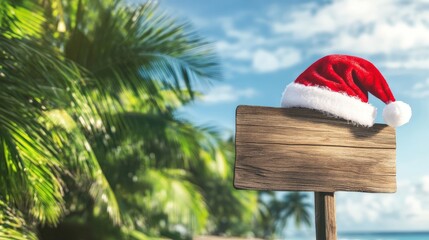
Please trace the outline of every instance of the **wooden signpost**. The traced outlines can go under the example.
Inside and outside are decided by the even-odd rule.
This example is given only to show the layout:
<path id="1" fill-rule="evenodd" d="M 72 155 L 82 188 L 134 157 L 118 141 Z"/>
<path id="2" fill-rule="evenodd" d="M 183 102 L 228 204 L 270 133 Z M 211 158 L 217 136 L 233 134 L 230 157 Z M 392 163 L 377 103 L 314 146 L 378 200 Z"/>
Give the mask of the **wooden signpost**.
<path id="1" fill-rule="evenodd" d="M 315 192 L 315 210 L 316 234 L 317 240 L 336 240 L 335 203 L 334 191 L 347 191 L 381 193 L 391 193 L 396 192 L 396 142 L 395 129 L 384 124 L 376 124 L 370 128 L 356 126 L 344 120 L 327 116 L 315 110 L 296 108 L 279 108 L 248 106 L 238 106 L 236 113 L 236 154 L 234 186 L 239 189 L 290 191 L 310 191 Z"/>

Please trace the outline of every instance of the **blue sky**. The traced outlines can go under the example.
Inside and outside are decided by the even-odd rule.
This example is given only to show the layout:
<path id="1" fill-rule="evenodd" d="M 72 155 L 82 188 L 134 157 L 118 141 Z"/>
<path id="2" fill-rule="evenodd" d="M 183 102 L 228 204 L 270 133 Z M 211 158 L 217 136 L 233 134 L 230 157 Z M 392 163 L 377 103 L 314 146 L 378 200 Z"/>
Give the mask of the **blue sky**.
<path id="1" fill-rule="evenodd" d="M 229 0 L 204 1 L 190 0 L 159 0 L 160 7 L 179 19 L 190 21 L 201 35 L 213 42 L 221 58 L 224 77 L 221 81 L 217 81 L 209 88 L 201 89 L 205 96 L 186 110 L 187 116 L 197 122 L 221 126 L 233 133 L 235 108 L 239 105 L 255 105 L 279 107 L 281 95 L 286 85 L 291 82 L 314 61 L 327 54 L 338 53 L 355 55 L 368 59 L 376 65 L 386 78 L 397 100 L 401 100 L 410 104 L 413 110 L 413 116 L 410 123 L 397 129 L 397 171 L 398 193 L 391 194 L 337 193 L 337 219 L 339 231 L 392 231 L 429 230 L 429 144 L 427 123 L 429 122 L 429 1 L 370 0 L 362 1 L 345 0 L 327 1 L 297 1 Z M 377 122 L 383 122 L 380 114 L 385 104 L 371 96 L 369 102 L 379 108 Z"/>

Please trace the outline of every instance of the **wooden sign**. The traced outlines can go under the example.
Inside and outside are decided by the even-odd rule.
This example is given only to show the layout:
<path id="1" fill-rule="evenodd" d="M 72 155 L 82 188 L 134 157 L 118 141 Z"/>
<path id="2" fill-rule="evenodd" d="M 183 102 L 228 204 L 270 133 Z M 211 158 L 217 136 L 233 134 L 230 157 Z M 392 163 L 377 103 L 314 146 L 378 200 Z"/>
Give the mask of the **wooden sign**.
<path id="1" fill-rule="evenodd" d="M 243 106 L 238 106 L 236 113 L 236 155 L 234 184 L 236 188 L 246 189 L 300 191 L 328 192 L 343 191 L 376 192 L 396 192 L 396 146 L 395 129 L 383 124 L 376 124 L 370 128 L 354 126 L 341 119 L 328 117 L 314 110 L 295 108 L 278 108 Z"/>
<path id="2" fill-rule="evenodd" d="M 376 124 L 370 128 L 353 125 L 342 119 L 327 116 L 315 110 L 296 108 L 279 108 L 248 106 L 239 106 L 236 111 L 236 156 L 234 180 L 234 186 L 239 189 L 297 191 L 315 191 L 316 223 L 317 239 L 336 239 L 334 191 L 347 191 L 391 193 L 396 191 L 396 142 L 395 129 L 384 124 Z"/>

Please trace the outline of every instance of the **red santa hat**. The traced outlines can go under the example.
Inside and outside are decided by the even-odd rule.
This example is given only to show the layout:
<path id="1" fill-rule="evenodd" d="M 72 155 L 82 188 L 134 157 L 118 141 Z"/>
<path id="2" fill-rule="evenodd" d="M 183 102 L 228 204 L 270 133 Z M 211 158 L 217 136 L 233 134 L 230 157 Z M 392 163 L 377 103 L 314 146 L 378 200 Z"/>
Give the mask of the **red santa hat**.
<path id="1" fill-rule="evenodd" d="M 386 123 L 393 127 L 398 127 L 406 123 L 410 120 L 412 113 L 409 105 L 400 101 L 396 101 L 385 79 L 376 67 L 371 63 L 364 59 L 352 56 L 342 55 L 329 55 L 320 59 L 314 63 L 301 74 L 298 77 L 295 81 L 287 86 L 283 94 L 281 104 L 282 107 L 303 107 L 317 110 L 369 127 L 373 125 L 376 117 L 376 108 L 368 103 L 368 91 L 386 104 L 383 112 L 383 117 Z"/>

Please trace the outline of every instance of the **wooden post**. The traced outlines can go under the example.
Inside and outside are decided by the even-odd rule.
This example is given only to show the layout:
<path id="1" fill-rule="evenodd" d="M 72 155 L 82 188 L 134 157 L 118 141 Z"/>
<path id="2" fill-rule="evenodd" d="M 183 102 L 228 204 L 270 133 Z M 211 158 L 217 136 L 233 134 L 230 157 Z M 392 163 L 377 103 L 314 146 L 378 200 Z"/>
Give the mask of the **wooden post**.
<path id="1" fill-rule="evenodd" d="M 320 192 L 315 192 L 314 196 L 315 200 L 315 214 L 316 236 L 316 240 L 337 240 L 336 230 L 336 226 L 335 199 L 334 193 Z"/>
<path id="2" fill-rule="evenodd" d="M 297 108 L 279 108 L 248 106 L 238 106 L 236 113 L 236 158 L 234 172 L 234 186 L 239 189 L 267 190 L 280 191 L 308 191 L 315 192 L 316 225 L 317 240 L 336 240 L 335 207 L 334 192 L 339 191 L 372 192 L 377 193 L 391 193 L 396 192 L 396 138 L 395 129 L 384 124 L 376 124 L 370 128 L 356 126 L 341 119 L 326 116 L 314 110 Z"/>

